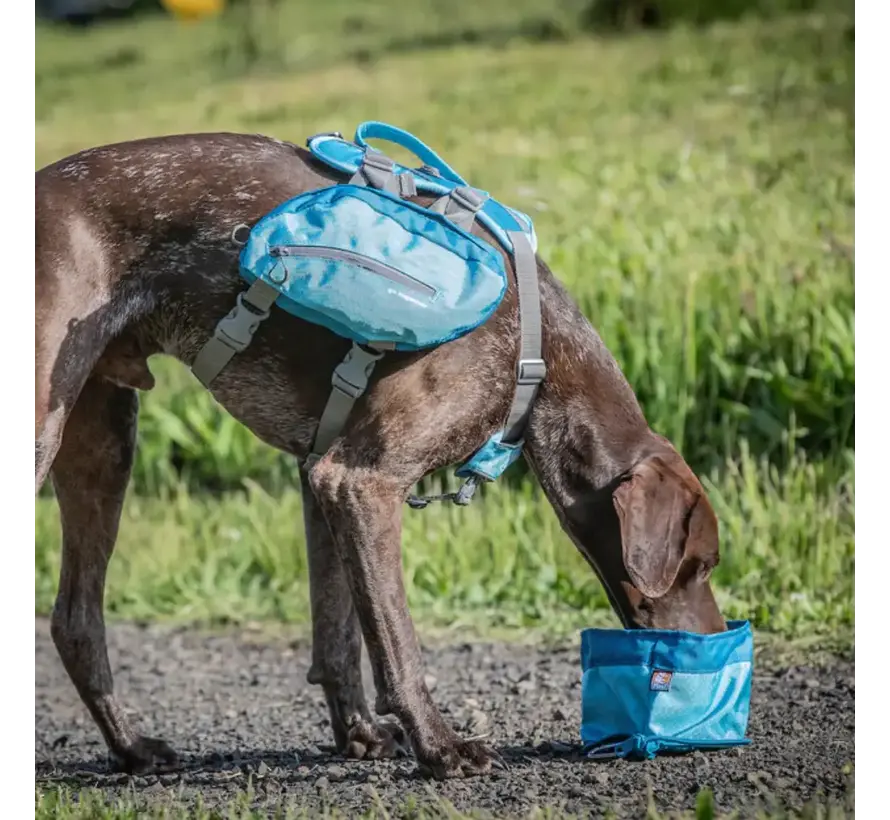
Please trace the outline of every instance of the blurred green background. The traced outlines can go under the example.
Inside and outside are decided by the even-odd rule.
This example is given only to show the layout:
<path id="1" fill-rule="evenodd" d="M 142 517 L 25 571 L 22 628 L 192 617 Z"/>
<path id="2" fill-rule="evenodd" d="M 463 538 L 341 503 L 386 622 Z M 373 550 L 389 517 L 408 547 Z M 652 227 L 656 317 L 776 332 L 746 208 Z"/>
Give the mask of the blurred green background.
<path id="1" fill-rule="evenodd" d="M 721 521 L 722 561 L 714 578 L 726 613 L 787 635 L 849 634 L 853 624 L 854 512 L 854 345 L 853 4 L 831 0 L 564 0 L 547 4 L 525 0 L 380 0 L 374 3 L 253 0 L 227 3 L 219 15 L 185 21 L 153 1 L 82 10 L 63 20 L 37 19 L 36 167 L 93 145 L 164 133 L 222 130 L 258 132 L 299 143 L 320 130 L 351 132 L 360 121 L 379 118 L 408 129 L 432 145 L 472 183 L 534 216 L 542 255 L 571 292 L 620 363 L 654 428 L 671 439 L 703 478 Z M 303 536 L 294 462 L 262 444 L 217 406 L 180 364 L 157 359 L 158 388 L 143 397 L 138 458 L 105 600 L 111 616 L 221 621 L 263 619 L 303 622 L 309 617 Z M 599 585 L 571 546 L 524 466 L 518 466 L 466 511 L 439 506 L 405 513 L 404 561 L 411 609 L 423 623 L 454 628 L 539 627 L 559 633 L 612 618 Z M 36 522 L 37 608 L 43 613 L 53 605 L 61 536 L 50 488 L 38 500 Z M 448 474 L 426 480 L 425 489 L 454 483 Z"/>

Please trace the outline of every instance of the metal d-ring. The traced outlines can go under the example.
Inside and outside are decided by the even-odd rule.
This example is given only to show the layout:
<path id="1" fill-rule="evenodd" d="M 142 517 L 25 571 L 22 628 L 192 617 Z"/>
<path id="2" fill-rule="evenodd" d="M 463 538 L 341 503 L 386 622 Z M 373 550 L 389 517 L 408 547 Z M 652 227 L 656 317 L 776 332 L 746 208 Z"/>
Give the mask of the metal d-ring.
<path id="1" fill-rule="evenodd" d="M 242 223 L 240 223 L 233 228 L 231 235 L 232 242 L 240 247 L 246 246 L 251 229 L 249 225 Z M 239 239 L 238 236 L 239 232 L 243 233 L 246 232 L 243 240 Z"/>
<path id="2" fill-rule="evenodd" d="M 269 271 L 268 277 L 271 282 L 276 285 L 282 285 L 288 280 L 288 271 L 282 259 L 278 259 Z M 280 268 L 281 274 L 277 273 Z"/>

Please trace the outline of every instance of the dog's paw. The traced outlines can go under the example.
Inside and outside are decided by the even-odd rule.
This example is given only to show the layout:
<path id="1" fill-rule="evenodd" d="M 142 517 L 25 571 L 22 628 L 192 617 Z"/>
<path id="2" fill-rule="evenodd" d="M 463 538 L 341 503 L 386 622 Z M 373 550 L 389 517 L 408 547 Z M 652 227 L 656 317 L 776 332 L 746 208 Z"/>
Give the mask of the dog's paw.
<path id="1" fill-rule="evenodd" d="M 376 722 L 361 721 L 350 728 L 343 753 L 349 758 L 370 760 L 402 757 L 407 754 L 407 745 L 404 732 L 398 724 L 386 721 Z"/>
<path id="2" fill-rule="evenodd" d="M 418 753 L 419 769 L 421 774 L 439 780 L 477 776 L 489 773 L 493 767 L 502 768 L 504 764 L 497 752 L 479 740 L 462 740 L 458 738 L 452 744 L 444 745 L 437 750 Z"/>
<path id="3" fill-rule="evenodd" d="M 114 764 L 117 769 L 128 774 L 136 775 L 169 771 L 179 766 L 179 759 L 177 754 L 164 740 L 139 736 L 129 746 L 113 751 L 111 755 Z"/>

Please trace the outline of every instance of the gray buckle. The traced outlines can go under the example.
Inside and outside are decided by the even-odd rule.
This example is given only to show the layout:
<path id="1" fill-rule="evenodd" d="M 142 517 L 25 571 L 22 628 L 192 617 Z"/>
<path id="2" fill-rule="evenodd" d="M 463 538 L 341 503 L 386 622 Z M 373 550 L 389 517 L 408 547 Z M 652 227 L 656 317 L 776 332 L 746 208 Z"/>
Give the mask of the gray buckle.
<path id="1" fill-rule="evenodd" d="M 224 344 L 239 353 L 243 351 L 249 344 L 259 324 L 270 316 L 270 311 L 258 312 L 250 307 L 250 303 L 244 300 L 244 292 L 237 294 L 235 307 L 217 324 L 213 335 Z"/>
<path id="2" fill-rule="evenodd" d="M 521 359 L 518 364 L 517 371 L 517 383 L 521 385 L 532 385 L 541 383 L 546 376 L 546 365 L 543 359 Z"/>
<path id="3" fill-rule="evenodd" d="M 382 153 L 378 151 L 367 149 L 362 160 L 362 164 L 376 169 L 392 173 L 394 169 L 394 163 Z"/>
<path id="4" fill-rule="evenodd" d="M 461 186 L 453 189 L 450 194 L 451 199 L 464 208 L 475 213 L 484 205 L 485 199 L 477 193 L 471 188 L 465 186 Z"/>
<path id="5" fill-rule="evenodd" d="M 365 391 L 374 365 L 385 353 L 368 351 L 354 342 L 352 348 L 341 363 L 334 370 L 331 382 L 333 387 L 353 399 L 358 399 Z"/>

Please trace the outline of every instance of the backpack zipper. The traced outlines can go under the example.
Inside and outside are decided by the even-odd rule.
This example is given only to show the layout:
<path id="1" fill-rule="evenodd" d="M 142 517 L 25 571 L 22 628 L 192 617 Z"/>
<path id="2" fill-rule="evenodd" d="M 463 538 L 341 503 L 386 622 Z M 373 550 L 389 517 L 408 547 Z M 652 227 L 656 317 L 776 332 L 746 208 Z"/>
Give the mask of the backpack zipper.
<path id="1" fill-rule="evenodd" d="M 269 254 L 274 258 L 293 257 L 318 258 L 346 262 L 355 265 L 395 283 L 400 284 L 411 290 L 431 296 L 435 296 L 438 292 L 435 288 L 428 284 L 408 275 L 394 267 L 387 265 L 362 254 L 335 247 L 323 246 L 278 245 L 270 247 Z"/>

